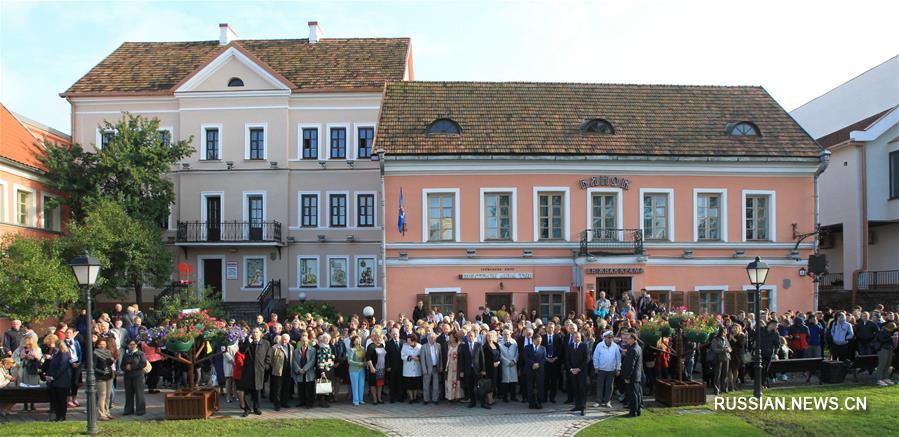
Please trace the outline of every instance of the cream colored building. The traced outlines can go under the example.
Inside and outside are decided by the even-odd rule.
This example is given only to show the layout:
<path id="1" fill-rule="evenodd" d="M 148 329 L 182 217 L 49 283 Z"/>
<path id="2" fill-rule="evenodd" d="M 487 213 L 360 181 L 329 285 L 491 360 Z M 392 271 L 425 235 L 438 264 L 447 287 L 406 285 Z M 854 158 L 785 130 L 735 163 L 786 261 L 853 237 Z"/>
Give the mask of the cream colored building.
<path id="1" fill-rule="evenodd" d="M 273 40 L 238 40 L 229 25 L 220 25 L 220 40 L 177 43 L 124 43 L 62 95 L 72 103 L 73 142 L 100 147 L 112 132 L 102 132 L 99 127 L 104 120 L 116 120 L 123 111 L 159 118 L 161 134 L 180 139 L 191 138 L 196 151 L 172 171 L 177 200 L 170 217 L 166 237 L 179 262 L 190 265 L 190 279 L 202 287 L 214 287 L 226 303 L 255 302 L 270 282 L 279 280 L 281 296 L 290 301 L 305 299 L 335 303 L 339 310 L 357 312 L 369 304 L 379 312 L 384 298 L 381 256 L 384 220 L 379 165 L 371 150 L 385 81 L 411 80 L 413 72 L 408 38 L 324 39 L 317 23 L 309 22 L 309 39 Z"/>

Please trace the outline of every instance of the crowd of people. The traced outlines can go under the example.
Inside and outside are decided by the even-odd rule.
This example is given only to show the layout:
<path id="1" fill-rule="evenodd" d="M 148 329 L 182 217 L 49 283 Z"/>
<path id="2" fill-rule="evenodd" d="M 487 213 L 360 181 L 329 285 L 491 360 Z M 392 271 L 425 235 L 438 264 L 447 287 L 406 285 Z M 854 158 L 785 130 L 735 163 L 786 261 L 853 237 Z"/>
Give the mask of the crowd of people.
<path id="1" fill-rule="evenodd" d="M 429 404 L 449 403 L 489 409 L 497 402 L 523 402 L 534 410 L 558 401 L 571 405 L 571 410 L 584 415 L 591 396 L 594 407 L 612 408 L 614 399 L 633 416 L 641 415 L 643 393 L 651 394 L 657 378 L 683 378 L 704 380 L 715 394 L 738 389 L 751 378 L 756 329 L 762 329 L 761 345 L 765 385 L 790 376 L 770 374 L 768 367 L 773 360 L 818 356 L 849 361 L 860 355 L 878 355 L 878 366 L 870 369 L 880 386 L 893 385 L 892 374 L 899 361 L 899 307 L 889 310 L 880 305 L 866 312 L 859 306 L 846 311 L 782 312 L 762 311 L 762 321 L 745 312 L 716 315 L 719 331 L 703 344 L 687 341 L 682 346 L 683 365 L 677 365 L 673 341 L 665 336 L 649 344 L 638 335 L 641 323 L 670 313 L 644 291 L 634 300 L 627 293 L 614 302 L 601 291 L 585 313 L 540 318 L 536 311 L 482 307 L 471 319 L 462 311 L 444 314 L 419 302 L 409 316 L 401 312 L 396 319 L 381 321 L 356 315 L 331 321 L 297 313 L 282 321 L 276 313 L 267 320 L 260 314 L 255 321 L 228 321 L 246 334 L 245 339 L 220 348 L 191 378 L 187 366 L 165 356 L 173 354 L 145 342 L 147 327 L 137 304 L 91 318 L 83 311 L 71 326 L 63 322 L 38 335 L 30 324 L 13 321 L 10 329 L 4 333 L 0 364 L 0 387 L 47 387 L 50 391 L 51 420 L 65 420 L 67 408 L 79 406 L 78 391 L 83 382 L 85 341 L 93 342 L 93 361 L 98 390 L 98 413 L 101 420 L 111 420 L 116 401 L 115 388 L 122 385 L 126 396 L 121 415 L 146 414 L 145 394 L 158 394 L 160 388 L 186 388 L 190 380 L 219 389 L 225 402 L 239 402 L 243 415 L 262 414 L 262 401 L 267 398 L 273 409 L 326 407 L 343 399 L 357 405 L 403 402 Z M 11 413 L 13 405 L 0 405 L 0 414 Z"/>

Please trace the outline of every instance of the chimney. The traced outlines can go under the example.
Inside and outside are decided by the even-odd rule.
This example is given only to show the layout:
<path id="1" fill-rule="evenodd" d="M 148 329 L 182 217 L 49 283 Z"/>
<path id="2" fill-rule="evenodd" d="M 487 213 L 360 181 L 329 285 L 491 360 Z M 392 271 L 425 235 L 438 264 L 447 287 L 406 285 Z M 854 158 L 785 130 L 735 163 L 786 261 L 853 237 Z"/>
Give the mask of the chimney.
<path id="1" fill-rule="evenodd" d="M 318 43 L 323 34 L 323 33 L 317 21 L 308 21 L 309 31 L 309 39 L 308 37 L 310 43 Z"/>
<path id="2" fill-rule="evenodd" d="M 219 41 L 220 45 L 226 45 L 233 41 L 237 39 L 237 35 L 235 31 L 230 27 L 228 23 L 219 23 L 220 31 L 220 36 Z"/>

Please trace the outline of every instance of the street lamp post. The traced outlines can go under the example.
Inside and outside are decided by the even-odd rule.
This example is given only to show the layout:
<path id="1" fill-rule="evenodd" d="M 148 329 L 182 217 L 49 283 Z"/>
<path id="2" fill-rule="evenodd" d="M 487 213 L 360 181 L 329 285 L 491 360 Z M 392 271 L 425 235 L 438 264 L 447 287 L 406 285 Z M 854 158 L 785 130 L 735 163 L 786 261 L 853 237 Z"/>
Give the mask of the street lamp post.
<path id="1" fill-rule="evenodd" d="M 746 268 L 750 283 L 756 288 L 755 301 L 755 359 L 756 363 L 754 375 L 754 397 L 760 398 L 762 394 L 762 385 L 763 371 L 761 342 L 763 325 L 761 319 L 761 315 L 760 306 L 761 302 L 760 295 L 760 288 L 764 284 L 769 271 L 769 266 L 758 257 L 755 260 L 749 263 Z"/>
<path id="2" fill-rule="evenodd" d="M 70 266 L 80 287 L 86 288 L 86 307 L 89 331 L 92 317 L 92 304 L 91 287 L 95 284 L 100 268 L 99 261 L 90 256 L 87 251 L 83 251 L 81 255 L 77 256 L 70 262 Z M 81 360 L 85 364 L 86 380 L 86 398 L 87 434 L 92 435 L 98 434 L 96 399 L 97 395 L 93 358 L 93 347 L 91 339 L 91 332 L 84 333 L 87 337 L 85 355 Z"/>

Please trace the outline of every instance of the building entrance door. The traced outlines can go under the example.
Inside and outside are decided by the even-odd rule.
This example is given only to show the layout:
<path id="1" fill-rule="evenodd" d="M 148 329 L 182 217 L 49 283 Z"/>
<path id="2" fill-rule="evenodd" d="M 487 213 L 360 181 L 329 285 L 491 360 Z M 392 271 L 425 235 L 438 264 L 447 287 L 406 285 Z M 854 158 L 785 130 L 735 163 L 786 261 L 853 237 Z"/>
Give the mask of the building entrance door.
<path id="1" fill-rule="evenodd" d="M 624 293 L 632 290 L 632 277 L 596 277 L 596 296 L 598 297 L 600 291 L 605 291 L 607 297 L 611 300 L 617 300 L 621 298 Z"/>
<path id="2" fill-rule="evenodd" d="M 222 296 L 222 259 L 203 259 L 203 286 L 210 290 L 206 297 L 216 300 L 221 300 Z"/>
<path id="3" fill-rule="evenodd" d="M 505 305 L 507 310 L 508 311 L 511 306 L 512 302 L 512 297 L 511 293 L 486 293 L 486 304 L 494 313 Z"/>

